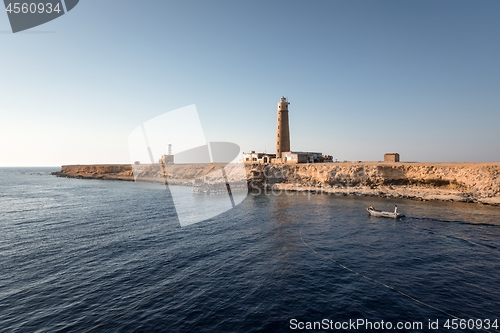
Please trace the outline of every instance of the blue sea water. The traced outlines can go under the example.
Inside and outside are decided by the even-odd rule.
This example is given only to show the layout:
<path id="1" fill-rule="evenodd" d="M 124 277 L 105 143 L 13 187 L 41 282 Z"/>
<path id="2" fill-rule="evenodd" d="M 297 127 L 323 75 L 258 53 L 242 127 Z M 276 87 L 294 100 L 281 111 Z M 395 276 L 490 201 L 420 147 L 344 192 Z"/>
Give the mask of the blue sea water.
<path id="1" fill-rule="evenodd" d="M 485 331 L 474 328 L 445 329 L 443 325 L 455 318 L 500 321 L 500 208 L 473 204 L 418 201 L 302 194 L 281 195 L 273 194 L 250 195 L 237 207 L 212 219 L 185 227 L 179 225 L 173 203 L 164 187 L 144 186 L 130 182 L 68 179 L 51 176 L 58 168 L 2 168 L 0 172 L 0 332 L 290 332 L 298 323 L 319 322 L 325 319 L 338 323 L 361 319 L 375 322 L 406 323 L 421 322 L 423 326 L 392 331 L 422 332 L 466 332 Z M 395 205 L 408 216 L 401 220 L 370 218 L 364 209 L 369 205 L 390 209 Z M 349 328 L 341 331 L 376 331 L 365 327 Z M 439 330 L 433 330 L 428 327 L 429 321 L 439 322 Z M 328 331 L 331 327 L 317 327 L 317 331 Z M 487 331 L 499 331 L 490 327 Z"/>

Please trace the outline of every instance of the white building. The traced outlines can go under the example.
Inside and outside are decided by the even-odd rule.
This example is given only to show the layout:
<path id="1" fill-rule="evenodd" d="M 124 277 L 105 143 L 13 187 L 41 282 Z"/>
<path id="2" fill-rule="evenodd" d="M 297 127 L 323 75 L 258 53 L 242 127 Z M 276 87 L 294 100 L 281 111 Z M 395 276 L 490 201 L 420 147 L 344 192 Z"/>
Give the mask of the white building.
<path id="1" fill-rule="evenodd" d="M 271 159 L 273 159 L 277 156 L 274 154 L 260 153 L 254 152 L 256 151 L 252 151 L 249 153 L 243 153 L 243 160 L 245 164 L 266 164 L 271 163 Z"/>

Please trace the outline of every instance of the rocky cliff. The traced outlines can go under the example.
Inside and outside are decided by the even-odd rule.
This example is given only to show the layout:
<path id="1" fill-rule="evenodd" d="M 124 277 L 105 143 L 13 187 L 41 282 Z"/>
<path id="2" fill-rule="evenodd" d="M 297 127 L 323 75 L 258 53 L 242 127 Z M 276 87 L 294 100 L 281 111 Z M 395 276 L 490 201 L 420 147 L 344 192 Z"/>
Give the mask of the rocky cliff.
<path id="1" fill-rule="evenodd" d="M 443 200 L 477 202 L 500 205 L 500 163 L 398 163 L 360 162 L 358 163 L 332 163 L 285 165 L 268 165 L 246 166 L 247 179 L 252 189 L 284 190 L 291 191 L 309 191 L 325 193 L 357 195 L 370 195 L 388 197 L 398 197 L 423 200 Z M 170 165 L 164 170 L 158 165 L 149 165 L 134 166 L 134 170 L 140 179 L 148 181 L 163 181 L 167 179 L 170 184 L 192 184 L 193 180 L 213 171 L 214 165 Z M 134 181 L 134 173 L 131 164 L 122 165 L 65 165 L 55 174 L 64 177 Z M 236 180 L 241 174 L 226 168 L 227 175 L 230 181 Z"/>
<path id="2" fill-rule="evenodd" d="M 129 164 L 104 164 L 100 165 L 64 165 L 59 172 L 54 172 L 51 174 L 61 177 L 73 178 L 90 179 L 120 180 L 134 181 L 132 170 L 132 166 Z"/>
<path id="3" fill-rule="evenodd" d="M 272 165 L 261 167 L 261 179 L 274 189 L 289 190 L 319 190 L 326 193 L 340 193 L 394 197 L 400 197 L 425 200 L 446 200 L 479 202 L 493 204 L 500 204 L 500 163 L 372 163 L 361 162 L 357 163 L 334 163 L 286 165 Z"/>
<path id="4" fill-rule="evenodd" d="M 160 164 L 146 165 L 114 164 L 92 165 L 64 165 L 59 172 L 55 172 L 52 174 L 61 177 L 87 179 L 118 180 L 133 181 L 137 180 L 151 182 L 164 182 L 167 180 L 171 184 L 191 185 L 194 179 L 201 178 L 214 171 L 220 170 L 221 167 L 225 167 L 226 173 L 229 179 L 233 181 L 238 178 L 232 167 L 216 163 L 214 164 L 167 164 L 164 170 Z M 242 178 L 240 173 L 239 178 Z"/>

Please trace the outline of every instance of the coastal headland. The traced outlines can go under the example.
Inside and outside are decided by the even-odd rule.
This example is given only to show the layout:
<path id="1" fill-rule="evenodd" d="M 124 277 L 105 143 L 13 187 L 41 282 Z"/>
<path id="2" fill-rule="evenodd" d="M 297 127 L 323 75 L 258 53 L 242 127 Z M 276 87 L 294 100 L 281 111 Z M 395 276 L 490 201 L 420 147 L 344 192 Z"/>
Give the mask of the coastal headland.
<path id="1" fill-rule="evenodd" d="M 374 196 L 395 198 L 471 202 L 495 205 L 500 205 L 500 163 L 439 163 L 411 162 L 399 163 L 375 162 L 343 162 L 339 163 L 289 164 L 271 164 L 245 165 L 247 181 L 251 190 L 296 191 L 344 195 Z M 170 164 L 164 170 L 158 165 L 134 166 L 137 175 L 139 170 L 140 180 L 160 182 L 168 178 L 168 183 L 174 185 L 192 185 L 195 179 L 201 179 L 215 169 L 212 164 Z M 135 181 L 133 167 L 129 164 L 105 164 L 101 165 L 63 165 L 60 171 L 53 174 L 61 177 L 91 179 Z M 239 175 L 226 166 L 227 179 L 234 182 Z"/>

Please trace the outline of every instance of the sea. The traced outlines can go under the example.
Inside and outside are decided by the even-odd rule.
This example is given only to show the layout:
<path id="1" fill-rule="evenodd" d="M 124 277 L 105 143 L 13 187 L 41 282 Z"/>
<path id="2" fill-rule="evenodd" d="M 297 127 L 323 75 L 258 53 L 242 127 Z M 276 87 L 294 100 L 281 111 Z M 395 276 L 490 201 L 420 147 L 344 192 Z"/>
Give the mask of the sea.
<path id="1" fill-rule="evenodd" d="M 468 203 L 440 202 L 288 192 L 251 194 L 233 208 L 217 216 L 186 226 L 181 226 L 168 188 L 131 182 L 58 178 L 49 173 L 60 168 L 0 168 L 0 332 L 294 332 L 298 331 L 321 332 L 498 332 L 500 323 L 500 207 Z M 370 205 L 385 210 L 393 210 L 395 205 L 406 217 L 398 220 L 370 217 L 365 210 Z"/>

